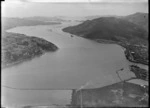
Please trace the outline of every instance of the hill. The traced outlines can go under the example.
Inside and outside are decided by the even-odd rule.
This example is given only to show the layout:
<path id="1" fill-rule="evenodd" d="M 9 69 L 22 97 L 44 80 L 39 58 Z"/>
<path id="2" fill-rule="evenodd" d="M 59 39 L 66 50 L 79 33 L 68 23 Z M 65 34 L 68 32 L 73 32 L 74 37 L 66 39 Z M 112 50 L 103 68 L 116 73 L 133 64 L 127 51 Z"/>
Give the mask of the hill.
<path id="1" fill-rule="evenodd" d="M 128 60 L 132 61 L 133 62 L 145 64 L 148 64 L 148 31 L 147 31 L 142 27 L 127 20 L 123 18 L 109 17 L 103 17 L 95 19 L 91 20 L 88 20 L 78 25 L 69 27 L 63 29 L 64 32 L 68 32 L 82 37 L 94 40 L 100 42 L 103 40 L 111 42 L 113 42 L 122 46 L 125 48 L 126 48 L 125 54 Z"/>
<path id="2" fill-rule="evenodd" d="M 149 19 L 148 21 L 149 16 L 148 18 L 148 13 L 144 13 L 138 12 L 137 13 L 126 16 L 122 19 L 124 19 L 129 21 L 142 27 L 146 30 L 148 31 L 148 27 Z"/>
<path id="3" fill-rule="evenodd" d="M 76 26 L 64 28 L 63 31 L 68 32 L 72 34 L 78 35 L 86 38 L 93 39 L 104 39 L 116 41 L 126 40 L 141 39 L 147 39 L 148 35 L 147 31 L 145 30 L 141 27 L 128 21 L 124 20 L 120 18 L 110 17 L 102 17 L 92 20 L 88 20 Z"/>

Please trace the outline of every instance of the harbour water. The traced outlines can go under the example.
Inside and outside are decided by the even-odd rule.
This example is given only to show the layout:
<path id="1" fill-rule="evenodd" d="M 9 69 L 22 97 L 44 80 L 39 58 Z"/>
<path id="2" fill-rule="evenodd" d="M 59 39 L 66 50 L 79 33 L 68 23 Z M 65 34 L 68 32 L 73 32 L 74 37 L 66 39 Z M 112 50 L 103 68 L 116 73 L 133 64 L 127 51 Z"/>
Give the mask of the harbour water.
<path id="1" fill-rule="evenodd" d="M 114 44 L 102 44 L 80 37 L 69 34 L 62 31 L 62 27 L 63 28 L 70 25 L 66 22 L 59 25 L 50 25 L 30 26 L 18 27 L 8 30 L 8 32 L 11 32 L 25 34 L 29 36 L 34 36 L 43 38 L 55 44 L 59 49 L 55 52 L 46 53 L 41 56 L 12 67 L 8 68 L 2 70 L 2 84 L 14 88 L 18 89 L 11 89 L 2 87 L 2 103 L 7 106 L 28 105 L 54 105 L 52 104 L 62 105 L 69 104 L 71 99 L 72 89 L 79 89 L 82 85 L 86 88 L 92 88 L 101 87 L 115 83 L 120 81 L 116 73 L 117 70 L 124 68 L 124 70 L 119 72 L 122 79 L 129 79 L 135 76 L 131 71 L 130 73 L 129 67 L 130 63 L 126 59 L 122 47 L 118 45 Z M 30 89 L 28 90 L 18 90 L 20 89 Z"/>

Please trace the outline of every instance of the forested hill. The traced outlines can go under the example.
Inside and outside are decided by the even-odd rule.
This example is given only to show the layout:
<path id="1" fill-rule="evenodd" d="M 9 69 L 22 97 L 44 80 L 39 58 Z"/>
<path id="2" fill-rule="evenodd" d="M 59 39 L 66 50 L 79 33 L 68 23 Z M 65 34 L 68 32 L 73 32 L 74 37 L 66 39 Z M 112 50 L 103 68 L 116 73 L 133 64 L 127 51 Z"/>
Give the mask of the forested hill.
<path id="1" fill-rule="evenodd" d="M 143 39 L 147 39 L 148 35 L 148 32 L 146 30 L 139 26 L 126 20 L 120 18 L 110 17 L 102 17 L 92 20 L 88 20 L 76 26 L 68 27 L 63 29 L 63 31 L 68 32 L 72 34 L 78 35 L 86 38 L 95 39 L 103 39 L 116 41 L 127 40 Z"/>
<path id="2" fill-rule="evenodd" d="M 130 16 L 135 16 L 140 17 L 138 13 L 134 14 L 136 15 L 132 15 L 124 17 L 118 17 L 120 18 L 114 17 L 102 17 L 91 20 L 88 20 L 80 24 L 75 26 L 71 26 L 63 29 L 64 32 L 68 32 L 72 34 L 93 40 L 97 41 L 98 42 L 108 42 L 108 43 L 112 42 L 120 45 L 126 48 L 126 50 L 125 54 L 128 60 L 132 61 L 133 62 L 145 64 L 147 65 L 149 61 L 148 58 L 148 31 L 142 26 L 139 24 L 145 24 L 143 23 L 138 23 L 141 22 L 148 22 L 144 20 L 148 20 L 145 18 L 141 18 L 140 20 L 138 20 L 136 19 L 140 19 L 135 17 L 135 21 L 134 18 Z M 133 21 L 131 20 L 130 19 L 130 18 L 133 19 Z M 142 20 L 143 20 L 144 21 L 139 21 Z"/>
<path id="3" fill-rule="evenodd" d="M 148 26 L 149 22 L 148 18 L 149 19 L 148 13 L 144 13 L 138 12 L 137 13 L 129 15 L 124 17 L 124 19 L 129 21 L 142 27 L 146 30 L 148 31 Z"/>

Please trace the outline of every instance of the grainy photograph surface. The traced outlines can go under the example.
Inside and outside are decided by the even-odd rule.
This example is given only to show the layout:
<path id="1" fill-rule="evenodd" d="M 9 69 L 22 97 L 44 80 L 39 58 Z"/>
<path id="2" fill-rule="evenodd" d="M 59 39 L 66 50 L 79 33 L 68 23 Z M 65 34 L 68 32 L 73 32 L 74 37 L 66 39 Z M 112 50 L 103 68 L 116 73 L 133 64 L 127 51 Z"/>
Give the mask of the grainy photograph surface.
<path id="1" fill-rule="evenodd" d="M 57 0 L 57 2 L 50 2 L 50 0 L 6 0 L 1 2 L 1 21 L 2 25 L 1 30 L 1 92 L 1 108 L 85 108 L 92 107 L 96 108 L 103 107 L 148 107 L 149 95 L 149 76 L 148 69 L 149 71 L 148 40 L 148 21 L 149 14 L 148 7 L 148 0 L 81 0 L 81 2 L 73 0 L 74 2 L 69 1 L 63 2 Z"/>

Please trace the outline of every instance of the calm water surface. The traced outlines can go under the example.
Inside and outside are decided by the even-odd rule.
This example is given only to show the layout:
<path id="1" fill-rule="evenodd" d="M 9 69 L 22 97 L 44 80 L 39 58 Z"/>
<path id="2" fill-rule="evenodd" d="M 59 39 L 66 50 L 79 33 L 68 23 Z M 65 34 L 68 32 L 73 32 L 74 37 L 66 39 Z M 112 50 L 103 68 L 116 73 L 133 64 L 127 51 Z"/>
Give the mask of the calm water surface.
<path id="1" fill-rule="evenodd" d="M 2 94 L 3 104 L 8 105 L 39 105 L 66 104 L 70 104 L 71 95 L 71 89 L 79 89 L 81 86 L 85 86 L 85 88 L 100 87 L 104 86 L 120 81 L 116 74 L 116 71 L 124 67 L 124 71 L 120 71 L 120 76 L 124 79 L 129 79 L 135 75 L 129 71 L 128 65 L 130 64 L 126 59 L 124 55 L 123 49 L 119 46 L 114 44 L 102 44 L 76 36 L 71 37 L 69 33 L 66 33 L 60 30 L 66 26 L 70 26 L 66 23 L 60 25 L 33 26 L 23 27 L 19 27 L 9 30 L 9 32 L 21 33 L 26 35 L 40 37 L 45 39 L 53 43 L 59 47 L 59 50 L 55 52 L 45 54 L 39 57 L 16 66 L 2 70 L 2 84 L 5 85 L 16 88 L 35 89 L 45 89 L 43 90 L 15 90 L 6 88 L 2 88 Z M 65 89 L 70 89 L 70 90 L 63 90 Z M 54 89 L 56 90 L 49 90 Z"/>

